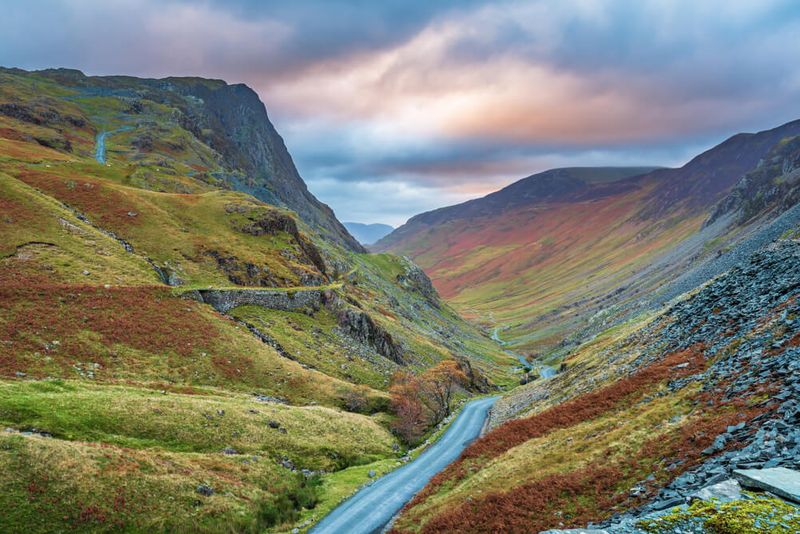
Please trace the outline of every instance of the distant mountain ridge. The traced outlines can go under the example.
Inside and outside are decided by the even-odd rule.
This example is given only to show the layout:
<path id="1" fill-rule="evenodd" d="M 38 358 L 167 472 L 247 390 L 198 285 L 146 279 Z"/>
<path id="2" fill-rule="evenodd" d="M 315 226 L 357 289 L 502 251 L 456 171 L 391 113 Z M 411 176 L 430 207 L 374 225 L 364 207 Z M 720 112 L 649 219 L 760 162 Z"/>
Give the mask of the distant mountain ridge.
<path id="1" fill-rule="evenodd" d="M 797 197 L 799 120 L 775 128 L 757 133 L 737 134 L 694 158 L 682 167 L 609 171 L 601 168 L 555 169 L 524 178 L 503 189 L 479 199 L 417 215 L 371 248 L 410 256 L 428 272 L 438 290 L 463 313 L 486 324 L 502 326 L 503 338 L 532 353 L 563 354 L 574 344 L 566 339 L 586 334 L 587 321 L 606 321 L 646 302 L 654 302 L 670 281 L 730 248 L 794 204 Z"/>
<path id="2" fill-rule="evenodd" d="M 545 171 L 524 178 L 486 196 L 456 205 L 441 208 L 413 216 L 407 223 L 396 230 L 398 236 L 419 224 L 435 224 L 454 219 L 463 219 L 489 215 L 509 209 L 539 202 L 553 202 L 583 193 L 599 197 L 634 187 L 629 183 L 620 183 L 624 179 L 645 174 L 659 168 L 654 166 L 644 167 L 582 167 L 558 168 Z M 386 242 L 392 242 L 393 234 Z"/>
<path id="3" fill-rule="evenodd" d="M 394 227 L 386 224 L 376 223 L 367 224 L 355 222 L 344 222 L 343 224 L 348 231 L 363 245 L 370 245 L 375 243 L 379 240 L 393 231 Z"/>

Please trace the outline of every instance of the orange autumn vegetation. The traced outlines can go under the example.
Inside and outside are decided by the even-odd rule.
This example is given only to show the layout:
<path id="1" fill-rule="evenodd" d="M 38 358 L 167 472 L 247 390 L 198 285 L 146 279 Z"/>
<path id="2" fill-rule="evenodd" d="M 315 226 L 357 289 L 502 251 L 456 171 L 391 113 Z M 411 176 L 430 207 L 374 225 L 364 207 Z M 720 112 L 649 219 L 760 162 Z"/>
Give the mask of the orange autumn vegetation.
<path id="1" fill-rule="evenodd" d="M 647 388 L 667 378 L 677 378 L 699 372 L 705 364 L 701 347 L 693 347 L 673 354 L 640 370 L 628 377 L 622 379 L 604 388 L 583 395 L 528 418 L 513 420 L 489 432 L 467 448 L 458 459 L 445 470 L 434 478 L 426 488 L 415 500 L 421 500 L 446 481 L 461 479 L 465 476 L 464 461 L 481 459 L 485 461 L 498 456 L 506 451 L 527 441 L 541 436 L 556 429 L 566 428 L 597 417 L 619 406 L 622 401 L 629 403 L 646 394 Z M 689 364 L 681 368 L 676 367 L 685 363 Z"/>
<path id="2" fill-rule="evenodd" d="M 108 356 L 108 347 L 123 345 L 153 353 L 175 353 L 184 357 L 210 345 L 218 335 L 217 329 L 198 312 L 198 303 L 172 297 L 167 289 L 156 287 L 113 287 L 44 285 L 30 286 L 17 284 L 0 286 L 0 297 L 4 313 L 10 320 L 0 322 L 0 339 L 4 340 L 6 350 L 19 354 L 36 352 L 49 353 L 68 364 L 74 358 L 104 363 Z M 13 357 L 0 368 L 0 375 L 14 375 Z"/>
<path id="3" fill-rule="evenodd" d="M 733 400 L 719 400 L 720 390 L 695 394 L 694 401 L 704 407 L 698 415 L 644 442 L 633 454 L 621 457 L 609 449 L 605 455 L 607 463 L 549 475 L 506 491 L 494 492 L 458 505 L 433 516 L 421 529 L 422 533 L 469 532 L 536 532 L 550 528 L 577 527 L 606 519 L 616 512 L 638 505 L 654 496 L 658 488 L 704 460 L 703 452 L 727 426 L 749 420 L 774 408 L 770 403 L 750 406 L 746 398 L 765 394 L 757 387 Z M 696 348 L 674 354 L 596 393 L 589 393 L 530 418 L 500 427 L 469 448 L 462 457 L 413 500 L 409 508 L 424 501 L 446 482 L 466 476 L 465 458 L 482 459 L 500 454 L 512 444 L 535 438 L 555 429 L 568 427 L 598 416 L 612 409 L 623 400 L 632 401 L 635 394 L 660 381 L 698 372 L 703 368 L 703 352 Z M 638 496 L 632 496 L 629 489 L 638 484 L 646 489 Z M 490 442 L 493 435 L 503 438 L 496 443 Z M 675 368 L 679 363 L 690 363 L 685 368 Z"/>
<path id="4" fill-rule="evenodd" d="M 450 415 L 454 393 L 457 387 L 467 385 L 468 379 L 455 360 L 445 360 L 420 375 L 405 371 L 399 371 L 394 375 L 390 389 L 391 402 L 390 407 L 396 417 L 391 429 L 408 443 L 416 443 L 426 431 Z"/>
<path id="5" fill-rule="evenodd" d="M 578 527 L 608 518 L 614 513 L 640 504 L 648 498 L 652 498 L 656 488 L 695 466 L 704 459 L 701 453 L 727 426 L 763 413 L 767 408 L 744 408 L 736 403 L 717 403 L 698 419 L 687 423 L 673 431 L 647 441 L 634 456 L 609 462 L 606 466 L 593 466 L 551 475 L 505 492 L 493 493 L 435 516 L 422 530 L 425 534 L 453 532 L 470 533 L 488 532 L 525 533 L 560 527 Z M 647 492 L 638 497 L 630 496 L 629 489 L 651 474 L 656 476 L 648 485 Z M 608 451 L 609 458 L 613 451 Z"/>
<path id="6" fill-rule="evenodd" d="M 105 228 L 119 232 L 128 226 L 141 224 L 140 216 L 133 217 L 128 213 L 134 213 L 138 211 L 133 203 L 123 194 L 105 185 L 101 181 L 84 177 L 66 178 L 37 170 L 21 169 L 16 177 L 27 184 L 43 191 L 83 213 L 90 215 L 94 222 Z"/>

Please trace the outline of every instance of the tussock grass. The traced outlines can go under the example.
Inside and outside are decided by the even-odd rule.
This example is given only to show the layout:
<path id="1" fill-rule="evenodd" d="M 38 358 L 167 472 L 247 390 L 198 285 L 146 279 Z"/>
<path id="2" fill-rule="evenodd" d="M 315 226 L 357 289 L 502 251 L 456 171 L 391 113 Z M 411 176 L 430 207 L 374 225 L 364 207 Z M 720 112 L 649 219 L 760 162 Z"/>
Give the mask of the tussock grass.
<path id="1" fill-rule="evenodd" d="M 124 448 L 103 444 L 81 443 L 0 433 L 0 507 L 3 511 L 3 525 L 17 531 L 23 526 L 27 533 L 48 533 L 56 530 L 90 532 L 261 532 L 274 524 L 259 517 L 259 511 L 282 505 L 283 517 L 291 517 L 296 505 L 286 502 L 285 496 L 298 493 L 303 485 L 302 479 L 267 458 L 246 458 L 210 454 L 180 453 Z M 213 496 L 204 496 L 197 492 L 201 484 L 213 488 Z"/>
<path id="2" fill-rule="evenodd" d="M 394 439 L 386 429 L 369 417 L 318 406 L 297 407 L 256 401 L 253 396 L 229 394 L 225 396 L 207 394 L 185 395 L 131 387 L 89 385 L 74 381 L 0 382 L 0 425 L 20 429 L 37 428 L 61 439 L 76 441 L 99 442 L 134 448 L 154 448 L 177 452 L 219 453 L 226 448 L 232 448 L 242 454 L 255 454 L 278 458 L 288 457 L 300 468 L 331 470 L 371 462 L 391 456 Z"/>

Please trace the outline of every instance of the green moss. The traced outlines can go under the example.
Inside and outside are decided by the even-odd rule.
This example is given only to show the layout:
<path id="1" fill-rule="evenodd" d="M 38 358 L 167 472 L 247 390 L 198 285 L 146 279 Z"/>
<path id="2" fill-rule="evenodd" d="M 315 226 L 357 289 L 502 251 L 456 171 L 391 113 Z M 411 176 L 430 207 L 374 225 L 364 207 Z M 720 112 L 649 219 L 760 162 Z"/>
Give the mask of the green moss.
<path id="1" fill-rule="evenodd" d="M 745 493 L 744 499 L 723 503 L 715 501 L 696 501 L 687 509 L 679 509 L 658 518 L 639 522 L 637 526 L 650 533 L 659 533 L 674 532 L 682 528 L 701 525 L 704 530 L 713 534 L 793 534 L 800 531 L 800 509 L 780 499 L 760 495 Z"/>

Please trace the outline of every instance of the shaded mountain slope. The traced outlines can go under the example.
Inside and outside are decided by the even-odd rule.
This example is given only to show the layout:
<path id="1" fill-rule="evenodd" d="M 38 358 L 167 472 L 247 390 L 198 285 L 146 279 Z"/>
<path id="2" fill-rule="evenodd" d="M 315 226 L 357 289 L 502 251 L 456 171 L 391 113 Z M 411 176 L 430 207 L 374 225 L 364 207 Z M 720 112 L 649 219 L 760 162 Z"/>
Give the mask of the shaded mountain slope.
<path id="1" fill-rule="evenodd" d="M 659 170 L 652 173 L 659 179 L 660 185 L 653 193 L 652 199 L 644 213 L 645 216 L 663 215 L 673 209 L 675 204 L 683 204 L 696 209 L 706 209 L 723 198 L 744 174 L 756 168 L 765 157 L 780 143 L 785 139 L 800 135 L 800 119 L 772 129 L 756 133 L 741 133 L 734 136 L 694 158 L 681 168 Z"/>
<path id="2" fill-rule="evenodd" d="M 353 222 L 345 222 L 343 223 L 350 233 L 361 243 L 365 245 L 373 244 L 393 231 L 394 227 L 384 224 L 376 223 L 368 224 Z"/>
<path id="3" fill-rule="evenodd" d="M 122 76 L 88 77 L 75 70 L 54 69 L 35 72 L 35 82 L 40 88 L 46 80 L 52 80 L 61 91 L 70 91 L 65 99 L 78 105 L 91 104 L 83 109 L 91 120 L 79 119 L 90 130 L 100 131 L 126 128 L 129 135 L 115 138 L 116 150 L 129 147 L 139 150 L 139 163 L 154 158 L 166 168 L 155 172 L 168 172 L 171 163 L 194 165 L 194 173 L 204 175 L 201 179 L 224 184 L 228 187 L 246 192 L 266 202 L 293 210 L 308 224 L 325 236 L 356 251 L 364 251 L 336 218 L 331 209 L 312 195 L 299 175 L 281 137 L 270 122 L 264 105 L 253 90 L 242 84 L 229 85 L 223 81 L 191 78 L 142 79 Z M 46 117 L 59 113 L 48 108 L 48 95 L 19 91 L 6 95 L 11 100 L 0 109 L 0 114 L 40 123 L 36 109 Z M 30 76 L 16 69 L 3 69 L 6 91 Z M 173 115 L 169 131 L 151 119 L 152 112 Z M 104 101 L 115 105 L 93 108 L 90 101 Z M 179 152 L 194 151 L 195 161 L 188 161 Z M 68 124 L 72 115 L 65 115 Z M 148 173 L 141 168 L 139 174 Z"/>

